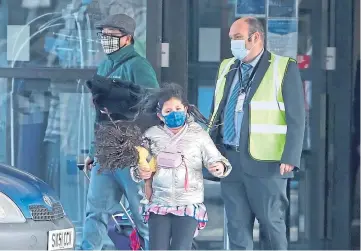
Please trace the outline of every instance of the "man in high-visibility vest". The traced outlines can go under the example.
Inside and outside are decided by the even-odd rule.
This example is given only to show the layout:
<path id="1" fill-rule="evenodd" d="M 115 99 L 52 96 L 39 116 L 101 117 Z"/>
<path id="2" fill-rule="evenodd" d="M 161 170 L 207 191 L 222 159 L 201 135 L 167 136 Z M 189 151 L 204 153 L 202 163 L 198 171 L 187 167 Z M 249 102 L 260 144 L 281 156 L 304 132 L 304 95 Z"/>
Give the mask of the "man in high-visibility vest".
<path id="1" fill-rule="evenodd" d="M 262 24 L 258 19 L 251 17 L 244 17 L 234 22 L 229 33 L 233 58 L 223 60 L 219 68 L 211 115 L 212 126 L 210 132 L 212 138 L 232 164 L 233 168 L 232 173 L 221 182 L 222 197 L 224 200 L 228 225 L 228 231 L 231 249 L 253 249 L 253 225 L 256 217 L 260 224 L 262 245 L 266 248 L 281 250 L 287 248 L 285 216 L 288 205 L 286 193 L 287 179 L 293 178 L 293 172 L 299 168 L 302 149 L 305 125 L 305 114 L 303 88 L 298 68 L 294 59 L 278 56 L 264 49 L 264 30 Z"/>

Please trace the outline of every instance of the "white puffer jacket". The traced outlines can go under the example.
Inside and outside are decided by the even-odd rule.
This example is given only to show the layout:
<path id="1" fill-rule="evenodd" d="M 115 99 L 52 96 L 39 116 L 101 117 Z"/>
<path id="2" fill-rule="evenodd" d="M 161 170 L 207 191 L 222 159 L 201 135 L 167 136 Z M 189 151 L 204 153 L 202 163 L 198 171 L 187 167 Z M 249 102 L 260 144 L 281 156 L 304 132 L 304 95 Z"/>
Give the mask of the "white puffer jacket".
<path id="1" fill-rule="evenodd" d="M 204 189 L 202 168 L 207 167 L 212 163 L 217 162 L 222 162 L 225 166 L 225 172 L 220 178 L 226 177 L 230 172 L 232 168 L 228 160 L 221 155 L 208 134 L 199 124 L 189 121 L 185 129 L 185 132 L 176 144 L 176 148 L 182 152 L 184 156 L 184 163 L 178 167 L 169 169 L 159 168 L 153 177 L 153 184 L 152 182 L 153 191 L 152 202 L 164 206 L 180 206 L 203 203 L 204 199 Z M 154 126 L 146 131 L 145 136 L 152 141 L 150 148 L 152 154 L 156 156 L 161 151 L 169 146 L 171 139 L 178 136 L 181 132 L 175 135 L 167 129 L 161 126 Z M 131 174 L 136 183 L 141 181 L 138 174 L 138 167 L 131 168 Z M 186 168 L 186 164 L 188 171 L 188 189 L 185 191 L 185 185 Z"/>

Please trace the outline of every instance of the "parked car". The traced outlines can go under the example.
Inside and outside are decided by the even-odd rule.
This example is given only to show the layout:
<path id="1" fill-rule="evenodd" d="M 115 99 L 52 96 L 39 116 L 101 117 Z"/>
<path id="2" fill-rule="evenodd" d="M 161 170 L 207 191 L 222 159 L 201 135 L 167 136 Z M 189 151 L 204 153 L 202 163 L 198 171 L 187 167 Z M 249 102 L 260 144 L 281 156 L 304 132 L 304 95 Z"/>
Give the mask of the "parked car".
<path id="1" fill-rule="evenodd" d="M 35 249 L 40 250 L 70 250 L 74 249 L 75 241 L 75 230 L 73 225 L 66 215 L 60 202 L 54 191 L 44 182 L 32 175 L 11 166 L 0 164 L 0 250 L 8 250 L 12 249 L 23 250 Z"/>

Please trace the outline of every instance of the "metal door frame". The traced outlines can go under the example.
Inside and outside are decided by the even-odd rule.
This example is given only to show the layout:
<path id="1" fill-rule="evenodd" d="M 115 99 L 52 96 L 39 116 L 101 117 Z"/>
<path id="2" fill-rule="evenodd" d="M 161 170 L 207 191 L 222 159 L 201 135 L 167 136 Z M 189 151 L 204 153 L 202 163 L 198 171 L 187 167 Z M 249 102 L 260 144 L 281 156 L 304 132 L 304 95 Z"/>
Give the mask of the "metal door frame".
<path id="1" fill-rule="evenodd" d="M 328 4 L 329 14 L 329 23 L 328 46 L 336 48 L 336 70 L 327 72 L 328 113 L 328 117 L 327 168 L 326 197 L 327 202 L 326 215 L 326 243 L 325 248 L 330 249 L 351 249 L 351 244 L 350 240 L 351 232 L 351 204 L 352 200 L 351 195 L 351 146 L 352 96 L 354 75 L 353 52 L 353 38 L 354 28 L 353 17 L 354 13 L 353 8 L 353 1 L 345 1 L 329 0 Z"/>
<path id="2" fill-rule="evenodd" d="M 188 26 L 189 0 L 163 0 L 163 12 L 162 39 L 162 43 L 169 43 L 169 67 L 162 68 L 161 81 L 163 83 L 169 83 L 173 82 L 182 86 L 185 92 L 187 92 L 188 86 Z"/>
<path id="3" fill-rule="evenodd" d="M 309 249 L 350 249 L 351 198 L 350 193 L 351 176 L 350 167 L 351 137 L 351 110 L 353 70 L 353 9 L 353 1 L 321 0 L 323 1 L 314 1 L 312 11 L 312 26 L 313 52 L 311 64 L 312 88 L 311 135 L 312 147 L 307 166 L 306 175 L 309 182 L 308 192 L 306 222 L 307 236 Z M 326 70 L 326 47 L 336 47 L 336 66 L 335 70 Z"/>

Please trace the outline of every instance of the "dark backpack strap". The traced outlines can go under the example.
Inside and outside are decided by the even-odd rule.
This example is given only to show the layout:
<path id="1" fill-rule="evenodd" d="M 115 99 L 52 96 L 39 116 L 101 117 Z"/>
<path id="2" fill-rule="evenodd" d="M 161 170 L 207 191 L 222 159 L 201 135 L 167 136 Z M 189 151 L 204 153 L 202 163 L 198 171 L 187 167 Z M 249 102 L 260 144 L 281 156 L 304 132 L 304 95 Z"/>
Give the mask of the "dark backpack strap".
<path id="1" fill-rule="evenodd" d="M 107 78 L 117 70 L 122 64 L 131 59 L 136 57 L 136 55 L 132 55 L 132 56 L 125 58 L 117 63 L 117 64 L 113 66 L 113 68 L 103 77 Z"/>

